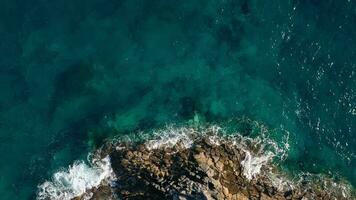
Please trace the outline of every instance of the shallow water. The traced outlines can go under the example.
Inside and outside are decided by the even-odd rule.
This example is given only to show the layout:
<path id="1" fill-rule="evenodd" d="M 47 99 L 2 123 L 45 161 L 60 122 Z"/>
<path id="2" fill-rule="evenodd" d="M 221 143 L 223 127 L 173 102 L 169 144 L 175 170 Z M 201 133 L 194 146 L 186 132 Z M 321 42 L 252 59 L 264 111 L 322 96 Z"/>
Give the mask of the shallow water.
<path id="1" fill-rule="evenodd" d="M 54 172 L 78 159 L 84 159 L 88 152 L 101 145 L 104 139 L 131 132 L 194 119 L 198 113 L 203 120 L 217 122 L 236 117 L 246 117 L 266 124 L 271 128 L 277 128 L 283 132 L 276 131 L 275 139 L 280 140 L 287 131 L 290 136 L 290 151 L 284 166 L 286 170 L 339 175 L 356 185 L 356 138 L 355 134 L 356 118 L 356 77 L 356 2 L 352 0 L 329 1 L 301 0 L 282 0 L 270 2 L 259 0 L 205 0 L 177 1 L 153 0 L 82 1 L 4 0 L 0 4 L 0 56 L 0 166 L 0 189 L 1 199 L 33 199 L 37 190 L 37 185 L 50 178 Z M 246 124 L 246 135 L 251 128 Z"/>

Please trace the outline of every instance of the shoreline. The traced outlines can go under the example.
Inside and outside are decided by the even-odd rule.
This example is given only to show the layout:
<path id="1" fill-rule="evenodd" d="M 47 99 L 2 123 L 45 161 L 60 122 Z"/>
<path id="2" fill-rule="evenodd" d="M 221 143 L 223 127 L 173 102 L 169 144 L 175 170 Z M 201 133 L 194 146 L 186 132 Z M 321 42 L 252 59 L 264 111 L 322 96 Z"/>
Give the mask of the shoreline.
<path id="1" fill-rule="evenodd" d="M 120 139 L 114 142 L 109 142 L 92 155 L 93 169 L 97 169 L 100 180 L 93 184 L 85 186 L 67 196 L 60 196 L 63 198 L 79 200 L 90 199 L 217 199 L 335 199 L 351 199 L 355 197 L 349 184 L 341 182 L 337 183 L 328 178 L 309 174 L 299 180 L 293 180 L 281 171 L 279 167 L 275 164 L 274 160 L 283 159 L 288 150 L 266 137 L 250 138 L 239 134 L 231 135 L 224 135 L 221 127 L 213 126 L 194 127 L 189 125 L 180 127 L 168 127 L 143 136 L 140 140 Z M 59 184 L 54 183 L 51 189 L 42 187 L 37 199 L 53 199 L 53 190 Z"/>

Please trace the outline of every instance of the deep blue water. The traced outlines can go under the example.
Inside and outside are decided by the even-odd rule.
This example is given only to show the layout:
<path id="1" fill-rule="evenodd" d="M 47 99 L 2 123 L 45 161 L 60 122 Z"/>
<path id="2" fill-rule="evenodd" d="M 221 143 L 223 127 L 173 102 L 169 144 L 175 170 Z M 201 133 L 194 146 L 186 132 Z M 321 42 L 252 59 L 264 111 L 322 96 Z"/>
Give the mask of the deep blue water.
<path id="1" fill-rule="evenodd" d="M 49 178 L 54 171 L 67 166 L 74 160 L 84 158 L 87 153 L 102 143 L 104 139 L 120 134 L 188 120 L 198 113 L 210 121 L 222 121 L 236 117 L 246 117 L 260 121 L 271 127 L 281 127 L 291 133 L 291 151 L 283 166 L 290 171 L 305 171 L 313 173 L 338 174 L 356 186 L 356 2 L 352 0 L 278 0 L 274 1 L 252 0 L 192 0 L 188 1 L 146 0 L 117 0 L 57 1 L 35 0 L 28 1 L 12 0 L 0 0 L 0 189 L 1 199 L 33 199 L 39 183 Z"/>

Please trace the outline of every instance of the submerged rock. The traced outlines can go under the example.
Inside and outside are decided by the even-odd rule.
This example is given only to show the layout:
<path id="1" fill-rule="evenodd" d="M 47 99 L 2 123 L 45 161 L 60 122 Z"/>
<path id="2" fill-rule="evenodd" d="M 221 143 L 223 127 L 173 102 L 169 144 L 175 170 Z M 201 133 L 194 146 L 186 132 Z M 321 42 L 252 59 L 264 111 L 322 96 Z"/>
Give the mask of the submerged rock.
<path id="1" fill-rule="evenodd" d="M 238 200 L 259 199 L 263 200 L 284 199 L 350 199 L 352 195 L 345 190 L 330 181 L 326 179 L 318 182 L 305 184 L 290 181 L 279 172 L 277 168 L 269 162 L 258 162 L 259 166 L 254 165 L 250 166 L 245 165 L 252 153 L 224 138 L 220 138 L 216 135 L 206 134 L 202 135 L 186 134 L 184 139 L 180 138 L 173 143 L 164 139 L 144 142 L 121 142 L 114 144 L 109 144 L 97 154 L 101 156 L 109 155 L 113 172 L 116 178 L 112 184 L 104 183 L 88 191 L 84 195 L 74 198 L 75 200 L 90 199 L 94 200 L 109 199 L 175 199 L 179 200 L 198 199 L 212 200 L 217 199 Z M 250 169 L 245 167 L 258 167 L 257 173 L 252 175 L 247 173 Z M 191 129 L 191 134 L 197 130 Z"/>

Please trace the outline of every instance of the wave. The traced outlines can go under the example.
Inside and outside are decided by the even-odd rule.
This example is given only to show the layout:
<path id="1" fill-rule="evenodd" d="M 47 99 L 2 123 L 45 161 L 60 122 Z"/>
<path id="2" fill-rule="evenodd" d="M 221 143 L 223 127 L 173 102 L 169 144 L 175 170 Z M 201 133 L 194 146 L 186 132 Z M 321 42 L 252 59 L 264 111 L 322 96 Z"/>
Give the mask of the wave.
<path id="1" fill-rule="evenodd" d="M 194 139 L 199 139 L 198 135 L 201 137 L 206 137 L 212 143 L 218 145 L 221 143 L 228 143 L 231 145 L 235 146 L 245 152 L 245 157 L 241 164 L 243 168 L 243 174 L 247 179 L 251 180 L 259 174 L 262 168 L 275 159 L 282 160 L 287 157 L 289 149 L 289 145 L 288 141 L 289 137 L 289 132 L 285 132 L 286 136 L 284 140 L 280 143 L 278 143 L 270 138 L 267 129 L 261 124 L 255 122 L 255 128 L 258 128 L 259 132 L 257 137 L 253 137 L 244 136 L 238 132 L 228 132 L 222 127 L 217 125 L 213 125 L 199 129 L 187 126 L 178 127 L 170 126 L 154 131 L 148 136 L 143 136 L 143 138 L 154 138 L 146 141 L 145 144 L 148 149 L 157 149 L 173 147 L 178 144 L 182 147 L 188 149 L 194 144 Z"/>
<path id="2" fill-rule="evenodd" d="M 91 199 L 91 194 L 86 192 L 87 191 L 100 185 L 100 184 L 112 182 L 115 178 L 111 165 L 109 156 L 104 157 L 106 158 L 100 159 L 94 159 L 90 160 L 89 165 L 81 161 L 77 161 L 71 166 L 68 169 L 57 172 L 53 175 L 52 180 L 45 182 L 38 186 L 39 190 L 37 197 L 38 200 L 69 200 L 75 197 L 87 194 L 83 199 Z"/>
<path id="3" fill-rule="evenodd" d="M 287 158 L 289 149 L 289 134 L 286 130 L 282 135 L 282 140 L 277 141 L 273 139 L 273 134 L 263 125 L 259 123 L 249 121 L 253 124 L 252 128 L 257 134 L 245 135 L 238 131 L 229 131 L 225 127 L 214 125 L 199 126 L 199 127 L 187 125 L 177 126 L 172 125 L 161 129 L 152 130 L 124 136 L 118 136 L 108 143 L 110 147 L 119 150 L 126 147 L 128 143 L 132 145 L 138 144 L 142 144 L 150 151 L 168 149 L 191 149 L 198 140 L 208 140 L 210 144 L 218 146 L 222 144 L 232 146 L 244 153 L 239 163 L 242 169 L 242 175 L 249 181 L 256 179 L 261 175 L 270 180 L 271 184 L 280 191 L 285 191 L 297 188 L 300 190 L 301 186 L 307 180 L 310 185 L 302 188 L 313 188 L 315 183 L 320 187 L 325 187 L 328 191 L 339 192 L 346 199 L 351 196 L 351 188 L 348 184 L 336 183 L 321 176 L 305 175 L 305 173 L 299 176 L 298 180 L 291 179 L 286 175 L 276 169 L 275 162 L 280 162 Z M 84 199 L 90 199 L 92 195 L 91 190 L 104 184 L 110 186 L 115 185 L 116 177 L 112 168 L 108 151 L 103 151 L 104 147 L 92 154 L 93 159 L 89 159 L 89 165 L 81 161 L 77 161 L 66 170 L 62 170 L 54 174 L 51 180 L 40 184 L 37 199 L 39 200 L 52 199 L 57 200 L 61 199 L 65 200 L 80 196 Z"/>

